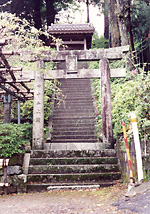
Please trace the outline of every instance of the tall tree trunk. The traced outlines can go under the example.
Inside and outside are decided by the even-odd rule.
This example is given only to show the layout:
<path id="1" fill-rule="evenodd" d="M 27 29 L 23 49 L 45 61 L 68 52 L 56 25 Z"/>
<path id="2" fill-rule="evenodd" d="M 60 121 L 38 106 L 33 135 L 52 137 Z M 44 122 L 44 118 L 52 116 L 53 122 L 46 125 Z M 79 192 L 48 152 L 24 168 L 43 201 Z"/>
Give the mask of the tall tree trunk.
<path id="1" fill-rule="evenodd" d="M 128 0 L 128 28 L 129 36 L 130 44 L 132 52 L 134 52 L 135 49 L 134 48 L 133 34 L 132 31 L 131 18 L 131 13 L 130 8 L 131 4 L 131 0 Z"/>
<path id="2" fill-rule="evenodd" d="M 14 13 L 18 15 L 17 11 L 18 13 L 18 9 L 20 9 L 21 1 L 19 0 L 14 1 L 16 0 L 12 0 L 10 6 L 10 12 L 14 14 Z M 20 11 L 19 10 L 19 12 L 20 12 Z"/>
<path id="3" fill-rule="evenodd" d="M 42 28 L 41 15 L 41 10 L 40 12 L 41 8 L 41 1 L 39 0 L 34 0 L 34 10 L 35 10 L 34 14 L 34 18 L 35 26 L 37 29 L 41 29 Z"/>
<path id="4" fill-rule="evenodd" d="M 116 47 L 121 46 L 120 37 L 120 33 L 119 28 L 117 15 L 116 10 L 117 6 L 116 8 L 117 4 L 116 6 L 116 0 L 110 0 L 109 3 L 109 13 L 111 33 L 111 47 Z"/>
<path id="5" fill-rule="evenodd" d="M 109 19 L 107 15 L 104 15 L 104 35 L 105 39 L 109 39 Z"/>
<path id="6" fill-rule="evenodd" d="M 52 0 L 46 0 L 46 10 L 47 22 L 47 26 L 50 26 L 53 22 L 54 24 L 54 20 L 55 18 L 56 12 L 54 8 L 54 1 Z"/>
<path id="7" fill-rule="evenodd" d="M 122 46 L 128 45 L 129 44 L 128 39 L 127 29 L 126 22 L 125 12 L 126 12 L 124 7 L 124 3 L 123 0 L 116 0 L 117 2 L 118 18 L 119 23 L 119 27 L 120 31 L 121 39 Z"/>
<path id="8" fill-rule="evenodd" d="M 108 17 L 109 11 L 108 4 L 108 0 L 105 0 L 104 3 L 104 35 L 105 39 L 109 40 L 107 39 L 109 39 L 109 15 Z"/>
<path id="9" fill-rule="evenodd" d="M 89 16 L 89 0 L 86 0 L 87 8 L 87 23 L 91 22 L 90 21 Z"/>

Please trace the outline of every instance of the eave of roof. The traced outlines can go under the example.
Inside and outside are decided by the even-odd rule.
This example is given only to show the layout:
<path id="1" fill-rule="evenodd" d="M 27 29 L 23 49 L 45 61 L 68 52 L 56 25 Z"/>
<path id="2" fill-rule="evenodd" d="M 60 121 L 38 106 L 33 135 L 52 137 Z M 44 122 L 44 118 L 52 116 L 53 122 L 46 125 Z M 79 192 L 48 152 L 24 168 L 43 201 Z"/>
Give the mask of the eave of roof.
<path id="1" fill-rule="evenodd" d="M 82 34 L 80 33 L 89 34 L 93 34 L 95 29 L 94 28 L 91 24 L 87 23 L 89 24 L 51 24 L 53 25 L 49 26 L 48 31 L 50 34 Z"/>

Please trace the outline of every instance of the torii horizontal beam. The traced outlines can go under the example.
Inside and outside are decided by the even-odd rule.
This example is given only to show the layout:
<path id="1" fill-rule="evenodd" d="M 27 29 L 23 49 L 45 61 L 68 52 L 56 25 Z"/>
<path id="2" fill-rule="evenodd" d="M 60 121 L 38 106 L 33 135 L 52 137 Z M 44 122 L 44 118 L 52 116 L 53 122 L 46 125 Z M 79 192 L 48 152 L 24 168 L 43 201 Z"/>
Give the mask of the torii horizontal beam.
<path id="1" fill-rule="evenodd" d="M 123 54 L 129 51 L 129 45 L 125 46 L 124 46 L 106 49 L 88 50 L 78 50 L 66 51 L 68 50 L 62 51 L 42 51 L 39 57 L 30 51 L 24 51 L 20 52 L 21 60 L 26 61 L 32 61 L 42 60 L 46 62 L 49 61 L 55 61 L 53 62 L 60 61 L 64 61 L 66 60 L 66 56 L 76 55 L 78 61 L 95 61 L 99 60 L 103 58 L 107 58 L 108 60 L 112 60 L 121 59 L 123 56 Z"/>
<path id="2" fill-rule="evenodd" d="M 90 78 L 88 79 L 95 78 L 101 78 L 101 73 L 99 69 L 78 69 L 76 73 L 72 74 L 68 74 L 67 75 L 66 70 L 50 70 L 45 72 L 44 75 L 44 80 L 58 79 L 69 78 Z M 119 78 L 126 77 L 126 69 L 124 68 L 119 68 L 115 69 L 110 69 L 110 76 L 114 78 Z M 30 78 L 30 80 L 34 80 L 34 71 L 23 71 L 22 73 L 22 77 L 25 78 Z"/>

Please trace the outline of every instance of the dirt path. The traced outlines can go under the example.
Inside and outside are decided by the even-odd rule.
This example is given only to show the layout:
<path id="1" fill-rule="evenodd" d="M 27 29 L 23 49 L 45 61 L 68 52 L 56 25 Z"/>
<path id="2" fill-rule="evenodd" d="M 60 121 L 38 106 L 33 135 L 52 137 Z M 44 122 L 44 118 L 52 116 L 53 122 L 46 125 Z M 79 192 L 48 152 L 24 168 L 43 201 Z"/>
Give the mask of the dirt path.
<path id="1" fill-rule="evenodd" d="M 112 214 L 118 214 L 116 213 L 126 214 L 124 213 L 130 214 L 135 213 L 128 210 L 127 208 L 123 210 L 118 210 L 116 206 L 112 206 L 112 203 L 121 198 L 122 198 L 125 193 L 126 189 L 125 185 L 119 185 L 112 187 L 108 188 L 104 188 L 96 190 L 88 190 L 80 191 L 82 190 L 74 191 L 55 191 L 42 193 L 9 195 L 0 197 L 0 213 L 5 214 L 50 214 L 90 214 L 103 214 L 107 213 Z"/>

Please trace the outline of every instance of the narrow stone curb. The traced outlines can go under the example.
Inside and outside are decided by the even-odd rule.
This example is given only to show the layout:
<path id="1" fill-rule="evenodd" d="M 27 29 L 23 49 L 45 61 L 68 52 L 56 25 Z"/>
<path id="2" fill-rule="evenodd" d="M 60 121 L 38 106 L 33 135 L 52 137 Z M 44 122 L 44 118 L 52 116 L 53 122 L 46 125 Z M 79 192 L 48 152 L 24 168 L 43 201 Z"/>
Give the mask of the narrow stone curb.
<path id="1" fill-rule="evenodd" d="M 51 186 L 47 187 L 47 189 L 48 191 L 53 190 L 59 190 L 66 189 L 66 190 L 70 189 L 74 190 L 73 189 L 79 190 L 77 189 L 96 189 L 100 188 L 100 185 L 82 185 L 70 186 L 66 185 L 68 186 Z"/>

